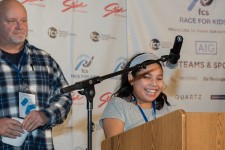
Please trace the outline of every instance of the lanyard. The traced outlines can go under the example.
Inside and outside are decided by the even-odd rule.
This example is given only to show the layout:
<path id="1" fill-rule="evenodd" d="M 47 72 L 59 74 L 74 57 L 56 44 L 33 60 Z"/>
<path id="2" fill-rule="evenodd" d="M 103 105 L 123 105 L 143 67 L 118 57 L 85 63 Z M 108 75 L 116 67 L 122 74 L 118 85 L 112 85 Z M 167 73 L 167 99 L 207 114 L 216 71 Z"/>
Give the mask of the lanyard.
<path id="1" fill-rule="evenodd" d="M 21 57 L 21 60 L 18 66 L 14 64 L 10 63 L 12 62 L 8 60 L 5 60 L 7 64 L 8 63 L 12 68 L 12 69 L 16 71 L 18 76 L 20 80 L 18 81 L 22 81 L 23 84 L 23 79 L 24 81 L 22 74 L 20 73 L 21 71 L 22 65 L 24 64 L 25 60 L 25 53 L 23 53 Z"/>
<path id="2" fill-rule="evenodd" d="M 137 100 L 135 96 L 132 96 L 132 98 L 134 102 L 137 106 L 139 109 L 139 110 L 141 113 L 146 123 L 147 121 L 148 123 L 148 120 L 142 108 L 137 104 Z M 155 103 L 157 102 L 153 101 L 152 104 L 153 109 L 152 110 L 153 119 L 156 119 L 156 105 L 155 107 L 156 104 Z"/>
<path id="3" fill-rule="evenodd" d="M 19 72 L 21 72 L 21 68 L 23 64 L 25 61 L 25 53 L 23 53 L 21 57 L 21 63 L 19 63 L 18 68 L 14 63 L 12 66 L 13 68 L 17 73 L 19 77 L 23 84 L 23 77 L 21 73 Z"/>

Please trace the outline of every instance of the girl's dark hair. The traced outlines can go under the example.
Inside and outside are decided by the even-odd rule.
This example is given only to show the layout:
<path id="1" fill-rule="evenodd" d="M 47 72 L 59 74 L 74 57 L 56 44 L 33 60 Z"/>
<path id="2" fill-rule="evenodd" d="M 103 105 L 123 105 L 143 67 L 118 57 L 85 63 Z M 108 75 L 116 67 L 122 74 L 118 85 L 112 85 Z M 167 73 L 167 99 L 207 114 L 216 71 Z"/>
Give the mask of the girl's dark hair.
<path id="1" fill-rule="evenodd" d="M 114 96 L 127 99 L 128 98 L 129 98 L 131 102 L 132 100 L 130 99 L 133 94 L 133 88 L 129 82 L 128 79 L 128 73 L 125 73 L 121 75 L 121 78 L 119 86 L 117 87 L 115 92 L 111 95 Z M 168 105 L 170 106 L 169 102 L 167 101 L 167 97 L 165 93 L 161 92 L 159 96 L 157 97 L 155 101 L 156 101 L 156 109 L 159 110 L 164 107 L 164 102 Z M 129 68 L 130 64 L 134 58 L 135 58 L 140 55 L 144 54 L 146 53 L 141 53 L 134 55 L 126 64 L 124 70 L 125 68 L 125 70 Z M 140 69 L 138 70 L 132 71 L 132 76 L 134 76 L 135 78 L 136 74 L 140 71 Z M 157 62 L 161 67 L 162 69 L 162 65 L 158 62 Z"/>

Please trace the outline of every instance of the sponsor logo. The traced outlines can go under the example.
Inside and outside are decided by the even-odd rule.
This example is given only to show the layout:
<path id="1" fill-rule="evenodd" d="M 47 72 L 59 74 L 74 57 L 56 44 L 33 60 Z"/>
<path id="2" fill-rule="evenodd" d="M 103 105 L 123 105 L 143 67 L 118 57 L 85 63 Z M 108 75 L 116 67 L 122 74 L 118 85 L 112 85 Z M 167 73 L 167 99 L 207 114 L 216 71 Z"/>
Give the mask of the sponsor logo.
<path id="1" fill-rule="evenodd" d="M 98 75 L 90 75 L 89 72 L 90 71 L 92 67 L 92 63 L 94 59 L 94 56 L 91 56 L 91 57 L 85 54 L 83 54 L 79 56 L 78 55 L 75 68 L 75 72 L 76 70 L 78 74 L 71 74 L 71 77 L 74 78 L 78 79 L 80 78 L 84 79 L 93 78 L 97 76 Z"/>
<path id="2" fill-rule="evenodd" d="M 48 30 L 48 33 L 49 37 L 54 38 L 56 38 L 58 33 L 56 28 L 52 27 L 51 26 Z"/>
<path id="3" fill-rule="evenodd" d="M 107 17 L 113 14 L 116 16 L 120 16 L 125 17 L 124 12 L 126 12 L 126 9 L 125 9 L 117 3 L 112 3 L 104 7 L 105 12 L 106 12 L 103 16 L 103 17 Z"/>
<path id="4" fill-rule="evenodd" d="M 217 53 L 217 42 L 215 41 L 195 41 L 195 44 L 196 54 L 207 54 L 216 55 Z"/>
<path id="5" fill-rule="evenodd" d="M 45 3 L 42 3 L 46 0 L 23 0 L 19 1 L 23 4 L 27 4 L 26 3 L 29 5 L 41 7 L 46 7 Z"/>
<path id="6" fill-rule="evenodd" d="M 150 48 L 153 50 L 157 50 L 161 48 L 170 48 L 172 44 L 171 42 L 161 42 L 157 39 L 152 39 L 149 44 Z"/>
<path id="7" fill-rule="evenodd" d="M 152 39 L 150 42 L 150 47 L 154 50 L 158 50 L 160 47 L 160 41 L 157 39 Z"/>
<path id="8" fill-rule="evenodd" d="M 170 80 L 176 81 L 178 77 L 178 80 L 183 81 L 198 81 L 198 77 L 190 76 L 181 76 L 177 77 L 172 77 L 172 79 Z"/>
<path id="9" fill-rule="evenodd" d="M 97 76 L 98 75 L 90 75 L 89 72 L 90 71 L 92 67 L 92 63 L 94 59 L 94 56 L 91 56 L 91 57 L 85 54 L 83 54 L 79 56 L 78 55 L 75 67 L 75 71 L 79 74 L 71 74 L 71 78 L 73 78 L 80 79 L 80 78 L 84 79 L 93 78 Z"/>
<path id="10" fill-rule="evenodd" d="M 77 60 L 75 70 L 76 71 L 80 70 L 82 73 L 88 73 L 88 69 L 86 68 L 89 68 L 91 66 L 93 59 L 94 61 L 94 56 L 90 57 L 87 55 L 84 54 L 79 56 L 78 55 Z"/>
<path id="11" fill-rule="evenodd" d="M 76 35 L 72 33 L 68 33 L 68 31 L 65 31 L 59 30 L 54 27 L 50 27 L 48 30 L 48 32 L 47 32 L 49 37 L 55 39 L 53 38 L 60 37 L 75 36 L 76 36 Z"/>
<path id="12" fill-rule="evenodd" d="M 200 94 L 178 94 L 180 95 L 176 95 L 175 98 L 177 100 L 202 100 L 202 95 Z"/>
<path id="13" fill-rule="evenodd" d="M 94 32 L 91 33 L 90 37 L 92 41 L 97 42 L 100 40 L 100 34 L 99 33 L 94 31 Z"/>
<path id="14" fill-rule="evenodd" d="M 101 40 L 107 41 L 110 40 L 116 40 L 117 38 L 112 36 L 109 34 L 101 34 L 95 31 L 93 31 L 92 33 L 91 31 L 90 37 L 92 41 L 97 42 Z"/>
<path id="15" fill-rule="evenodd" d="M 84 10 L 78 10 L 78 8 L 82 8 L 87 7 L 87 4 L 83 2 L 78 2 L 78 0 L 73 1 L 75 0 L 64 0 L 63 3 L 64 8 L 65 7 L 62 11 L 63 13 L 71 9 L 74 11 L 84 13 L 88 12 Z"/>
<path id="16" fill-rule="evenodd" d="M 107 104 L 107 101 L 108 103 L 110 99 L 112 94 L 111 92 L 108 92 L 104 93 L 104 94 L 100 96 L 100 102 L 101 102 L 99 106 L 98 104 L 98 108 L 102 107 L 102 106 Z"/>
<path id="17" fill-rule="evenodd" d="M 225 69 L 225 62 L 211 62 L 213 61 L 209 62 L 199 61 L 200 62 L 190 61 L 184 61 L 182 60 L 178 62 L 178 66 L 181 68 L 201 68 L 216 69 Z"/>
<path id="18" fill-rule="evenodd" d="M 210 11 L 214 9 L 216 4 L 216 0 L 199 0 L 201 1 L 195 0 L 191 0 L 189 5 L 188 6 L 188 11 L 190 11 L 197 10 L 195 11 L 199 14 L 197 15 L 204 16 L 208 16 L 210 15 Z"/>
<path id="19" fill-rule="evenodd" d="M 203 77 L 203 81 L 213 81 L 216 82 L 214 81 L 224 82 L 225 81 L 225 77 Z"/>
<path id="20" fill-rule="evenodd" d="M 225 95 L 211 95 L 211 100 L 225 100 Z"/>

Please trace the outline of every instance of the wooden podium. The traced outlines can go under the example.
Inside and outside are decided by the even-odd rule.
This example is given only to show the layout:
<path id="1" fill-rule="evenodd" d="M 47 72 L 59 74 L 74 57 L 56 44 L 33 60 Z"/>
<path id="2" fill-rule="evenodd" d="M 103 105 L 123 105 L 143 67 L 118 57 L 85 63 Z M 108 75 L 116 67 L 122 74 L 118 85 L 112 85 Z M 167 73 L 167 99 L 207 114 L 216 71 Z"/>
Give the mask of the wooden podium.
<path id="1" fill-rule="evenodd" d="M 149 122 L 125 132 L 108 139 L 104 140 L 101 144 L 101 150 L 225 150 L 225 113 L 209 112 L 186 112 L 183 110 L 177 110 L 166 115 Z"/>

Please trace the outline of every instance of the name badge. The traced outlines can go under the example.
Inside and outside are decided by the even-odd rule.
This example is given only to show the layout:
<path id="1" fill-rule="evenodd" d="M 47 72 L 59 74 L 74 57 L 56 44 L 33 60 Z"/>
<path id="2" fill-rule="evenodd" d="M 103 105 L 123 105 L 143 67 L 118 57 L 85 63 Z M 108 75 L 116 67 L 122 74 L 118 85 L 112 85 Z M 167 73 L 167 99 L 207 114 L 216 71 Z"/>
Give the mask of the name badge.
<path id="1" fill-rule="evenodd" d="M 19 117 L 24 118 L 33 110 L 36 110 L 37 108 L 36 104 L 35 103 L 35 96 L 34 94 L 30 94 L 21 92 L 19 92 Z"/>

